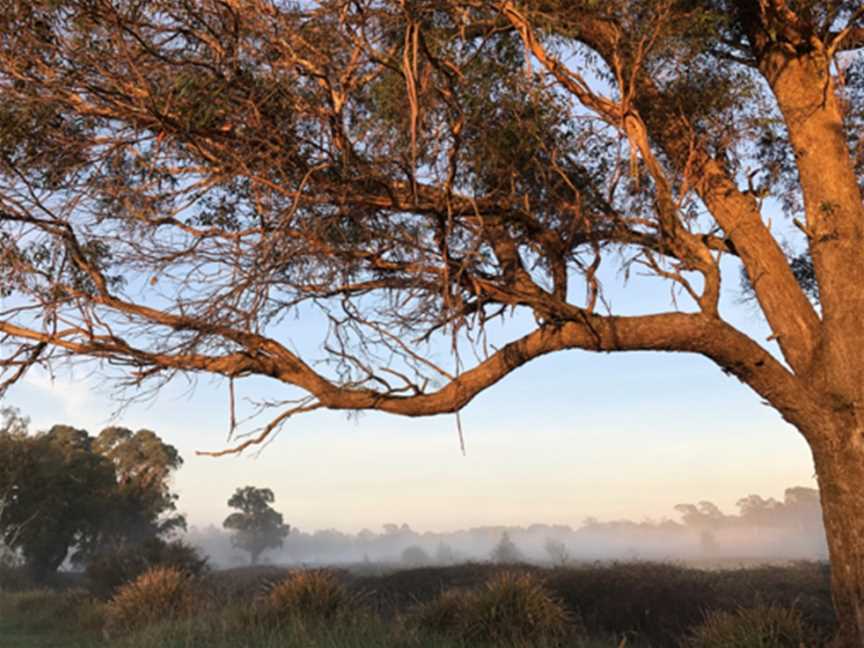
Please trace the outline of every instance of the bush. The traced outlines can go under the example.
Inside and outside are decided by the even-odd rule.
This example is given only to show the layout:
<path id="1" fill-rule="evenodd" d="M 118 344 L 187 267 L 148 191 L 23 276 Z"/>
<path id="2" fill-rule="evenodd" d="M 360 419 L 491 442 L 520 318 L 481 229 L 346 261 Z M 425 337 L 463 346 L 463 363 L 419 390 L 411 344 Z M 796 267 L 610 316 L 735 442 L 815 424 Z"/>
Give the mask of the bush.
<path id="1" fill-rule="evenodd" d="M 132 582 L 120 587 L 116 594 L 105 607 L 106 627 L 109 631 L 130 631 L 159 621 L 174 619 L 188 614 L 193 608 L 194 600 L 189 575 L 175 568 L 169 567 L 154 567 L 143 573 Z"/>
<path id="2" fill-rule="evenodd" d="M 453 589 L 445 591 L 431 601 L 416 606 L 409 617 L 415 627 L 435 634 L 452 636 L 465 641 L 489 643 L 497 645 L 539 645 L 553 643 L 564 638 L 575 629 L 573 616 L 559 601 L 552 597 L 537 578 L 527 573 L 503 572 L 489 579 L 483 587 L 472 590 Z"/>
<path id="3" fill-rule="evenodd" d="M 683 644 L 689 648 L 797 648 L 810 643 L 810 633 L 805 628 L 799 612 L 793 608 L 760 605 L 752 608 L 742 608 L 734 612 L 716 611 L 708 613 L 703 624 L 694 629 Z"/>
<path id="4" fill-rule="evenodd" d="M 504 572 L 490 579 L 477 593 L 470 608 L 467 630 L 468 638 L 495 643 L 535 641 L 559 638 L 566 635 L 572 623 L 572 616 L 558 600 L 552 597 L 535 576 L 523 573 Z"/>
<path id="5" fill-rule="evenodd" d="M 269 618 L 281 619 L 323 621 L 346 615 L 356 607 L 356 596 L 352 595 L 333 573 L 325 570 L 309 570 L 294 572 L 286 578 L 269 586 L 261 601 L 262 612 Z"/>
<path id="6" fill-rule="evenodd" d="M 473 592 L 457 588 L 442 591 L 436 598 L 414 606 L 409 615 L 409 620 L 411 624 L 422 630 L 436 635 L 459 636 L 463 634 L 468 622 L 472 606 L 476 598 Z"/>
<path id="7" fill-rule="evenodd" d="M 86 574 L 91 592 L 105 598 L 112 596 L 119 587 L 134 580 L 148 570 L 158 566 L 170 567 L 194 577 L 202 575 L 207 569 L 207 559 L 202 557 L 196 548 L 179 540 L 170 542 L 157 538 L 153 538 L 138 544 L 122 544 L 113 546 L 88 562 L 86 569 Z"/>
<path id="8" fill-rule="evenodd" d="M 704 620 L 704 610 L 721 608 L 714 584 L 716 574 L 669 564 L 655 563 L 609 563 L 551 570 L 546 585 L 572 609 L 578 610 L 589 634 L 601 636 L 624 633 L 655 646 L 674 646 L 686 631 Z M 737 606 L 726 606 L 729 610 Z"/>

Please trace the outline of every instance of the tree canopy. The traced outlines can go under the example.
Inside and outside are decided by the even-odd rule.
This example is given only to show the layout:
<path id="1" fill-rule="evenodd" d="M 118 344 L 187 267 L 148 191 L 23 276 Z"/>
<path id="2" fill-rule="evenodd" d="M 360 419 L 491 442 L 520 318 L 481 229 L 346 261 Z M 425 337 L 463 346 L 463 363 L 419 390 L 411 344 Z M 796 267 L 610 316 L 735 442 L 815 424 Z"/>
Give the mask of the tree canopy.
<path id="1" fill-rule="evenodd" d="M 284 538 L 289 534 L 290 526 L 284 523 L 282 514 L 276 511 L 270 506 L 276 499 L 271 489 L 246 486 L 237 489 L 228 501 L 228 506 L 237 510 L 224 520 L 223 527 L 233 532 L 232 545 L 249 553 L 252 565 L 257 564 L 262 553 L 269 549 L 282 547 Z"/>
<path id="2" fill-rule="evenodd" d="M 168 482 L 170 472 L 180 463 L 176 451 L 147 430 L 133 434 L 120 428 L 108 428 L 94 439 L 86 431 L 63 425 L 56 425 L 46 432 L 28 434 L 26 420 L 9 415 L 0 431 L 0 532 L 9 548 L 20 552 L 33 575 L 41 579 L 53 572 L 70 556 L 78 562 L 86 562 L 106 546 L 119 543 L 137 543 L 164 535 L 179 526 L 185 526 L 185 518 L 174 514 L 176 495 L 170 492 Z M 151 474 L 150 481 L 138 480 L 133 487 L 116 458 L 138 436 L 150 440 L 151 452 L 133 457 L 126 455 L 126 468 L 137 474 Z M 172 468 L 159 463 L 163 456 L 175 457 Z"/>
<path id="3" fill-rule="evenodd" d="M 864 641 L 864 431 L 864 253 L 864 140 L 864 13 L 858 0 L 402 0 L 203 0 L 40 0 L 10 3 L 0 17 L 0 290 L 5 297 L 0 324 L 3 385 L 13 384 L 34 364 L 90 357 L 134 397 L 178 375 L 209 371 L 233 381 L 251 375 L 267 376 L 289 388 L 271 420 L 234 450 L 263 441 L 291 416 L 321 408 L 383 411 L 412 416 L 453 413 L 524 363 L 557 350 L 670 351 L 700 354 L 749 386 L 803 434 L 813 450 L 831 552 L 841 633 L 852 646 Z M 669 307 L 634 316 L 615 312 L 604 297 L 603 270 L 647 271 L 670 287 Z M 756 341 L 724 319 L 719 295 L 730 272 L 743 272 L 772 335 Z M 314 314 L 330 325 L 318 357 L 294 349 L 285 330 L 290 317 Z M 505 326 L 512 312 L 524 312 L 534 324 L 529 331 Z M 504 345 L 485 336 L 498 323 L 512 335 Z M 442 361 L 435 349 L 447 340 L 454 356 Z M 784 235 L 779 209 L 798 232 Z"/>

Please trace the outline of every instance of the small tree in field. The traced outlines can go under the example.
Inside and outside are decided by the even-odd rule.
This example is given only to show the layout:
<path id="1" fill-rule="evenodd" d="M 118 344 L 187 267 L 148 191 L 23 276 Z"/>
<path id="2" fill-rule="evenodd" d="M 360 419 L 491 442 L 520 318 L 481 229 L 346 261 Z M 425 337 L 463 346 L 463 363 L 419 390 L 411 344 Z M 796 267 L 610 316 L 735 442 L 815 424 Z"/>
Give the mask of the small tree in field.
<path id="1" fill-rule="evenodd" d="M 493 549 L 490 556 L 492 562 L 502 564 L 512 564 L 524 561 L 524 556 L 517 546 L 512 540 L 507 532 L 504 532 L 501 537 L 498 543 Z"/>
<path id="2" fill-rule="evenodd" d="M 257 564 L 261 554 L 268 549 L 283 547 L 284 538 L 289 534 L 290 526 L 283 523 L 283 516 L 270 506 L 276 500 L 271 489 L 248 486 L 237 489 L 228 502 L 229 507 L 239 510 L 229 515 L 223 522 L 224 528 L 233 531 L 232 544 L 236 547 L 249 553 L 252 566 Z"/>

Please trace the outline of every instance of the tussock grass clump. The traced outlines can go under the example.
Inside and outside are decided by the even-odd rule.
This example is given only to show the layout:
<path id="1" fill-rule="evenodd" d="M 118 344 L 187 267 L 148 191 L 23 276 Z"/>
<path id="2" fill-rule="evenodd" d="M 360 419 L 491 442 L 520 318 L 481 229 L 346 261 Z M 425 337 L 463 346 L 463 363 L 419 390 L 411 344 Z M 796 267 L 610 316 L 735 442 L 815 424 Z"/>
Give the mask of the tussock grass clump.
<path id="1" fill-rule="evenodd" d="M 470 617 L 472 607 L 476 599 L 474 592 L 459 588 L 453 588 L 441 592 L 437 597 L 417 605 L 411 611 L 409 615 L 409 622 L 420 630 L 437 635 L 444 635 L 457 636 L 463 633 Z"/>
<path id="2" fill-rule="evenodd" d="M 503 645 L 547 645 L 568 636 L 576 627 L 573 614 L 548 592 L 541 581 L 532 574 L 505 571 L 493 576 L 482 586 L 473 590 L 455 589 L 446 590 L 434 599 L 416 606 L 408 618 L 418 629 L 438 635 L 446 635 L 466 641 Z"/>
<path id="3" fill-rule="evenodd" d="M 752 608 L 742 608 L 734 612 L 724 611 L 715 611 L 708 613 L 703 623 L 695 628 L 683 643 L 686 648 L 795 648 L 810 644 L 809 639 L 811 634 L 805 626 L 798 610 L 774 605 L 760 605 Z"/>
<path id="4" fill-rule="evenodd" d="M 261 610 L 267 617 L 279 619 L 321 621 L 349 615 L 355 611 L 358 603 L 356 595 L 352 595 L 333 573 L 326 570 L 307 570 L 294 572 L 285 578 L 269 586 L 260 601 Z"/>
<path id="5" fill-rule="evenodd" d="M 137 579 L 119 588 L 116 595 L 105 605 L 106 627 L 110 631 L 127 631 L 161 621 L 178 618 L 186 615 L 193 609 L 194 599 L 189 576 L 180 570 L 169 567 L 154 567 L 140 575 Z"/>
<path id="6" fill-rule="evenodd" d="M 572 614 L 548 592 L 539 579 L 528 573 L 503 572 L 491 578 L 476 594 L 470 609 L 467 628 L 467 638 L 495 643 L 536 641 L 553 639 L 565 636 L 573 623 Z"/>
<path id="7" fill-rule="evenodd" d="M 159 566 L 174 568 L 196 578 L 206 573 L 208 569 L 207 560 L 195 547 L 179 540 L 168 542 L 159 538 L 152 538 L 141 543 L 128 544 L 124 543 L 108 547 L 98 556 L 89 561 L 86 568 L 87 581 L 91 592 L 102 598 L 110 598 L 121 586 L 134 580 L 149 569 Z"/>

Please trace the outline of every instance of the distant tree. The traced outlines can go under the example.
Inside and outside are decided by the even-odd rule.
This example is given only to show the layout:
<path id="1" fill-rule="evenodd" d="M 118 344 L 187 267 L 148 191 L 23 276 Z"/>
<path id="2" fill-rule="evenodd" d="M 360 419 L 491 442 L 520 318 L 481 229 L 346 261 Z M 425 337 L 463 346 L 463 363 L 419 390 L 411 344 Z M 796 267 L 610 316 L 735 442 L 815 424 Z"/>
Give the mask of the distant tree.
<path id="1" fill-rule="evenodd" d="M 496 563 L 507 564 L 522 562 L 524 561 L 524 556 L 517 546 L 511 539 L 508 533 L 504 532 L 499 541 L 492 551 L 491 556 L 491 560 Z"/>
<path id="2" fill-rule="evenodd" d="M 547 538 L 544 547 L 546 552 L 553 564 L 560 566 L 566 565 L 570 560 L 570 554 L 566 546 L 563 542 L 551 538 Z"/>
<path id="3" fill-rule="evenodd" d="M 401 556 L 402 563 L 407 565 L 416 567 L 417 566 L 428 565 L 431 561 L 430 557 L 426 550 L 418 545 L 410 545 L 403 550 Z"/>
<path id="4" fill-rule="evenodd" d="M 228 502 L 229 507 L 239 510 L 229 515 L 223 522 L 224 528 L 233 531 L 232 545 L 250 554 L 251 564 L 255 565 L 263 552 L 269 549 L 281 547 L 285 537 L 289 534 L 290 526 L 283 523 L 283 516 L 270 506 L 275 500 L 272 490 L 265 488 L 256 488 L 251 485 L 237 489 Z"/>
<path id="5" fill-rule="evenodd" d="M 709 501 L 701 501 L 697 504 L 679 504 L 674 507 L 682 516 L 682 520 L 686 526 L 693 528 L 700 532 L 703 530 L 714 530 L 723 525 L 727 518 L 722 512 L 717 505 Z"/>
<path id="6" fill-rule="evenodd" d="M 456 553 L 451 545 L 442 541 L 437 544 L 435 556 L 435 563 L 442 565 L 451 565 L 457 562 L 457 557 Z"/>

